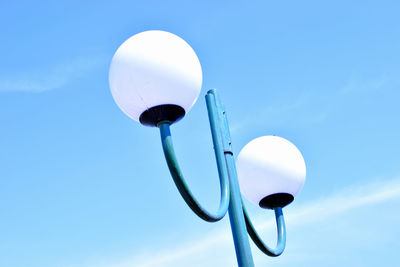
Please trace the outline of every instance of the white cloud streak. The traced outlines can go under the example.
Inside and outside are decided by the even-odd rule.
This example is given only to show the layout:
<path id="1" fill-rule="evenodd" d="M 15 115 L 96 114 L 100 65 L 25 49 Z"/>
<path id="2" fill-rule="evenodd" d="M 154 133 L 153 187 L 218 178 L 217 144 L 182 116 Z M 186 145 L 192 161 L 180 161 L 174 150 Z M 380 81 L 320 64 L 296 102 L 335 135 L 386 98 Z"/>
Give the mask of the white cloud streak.
<path id="1" fill-rule="evenodd" d="M 353 210 L 370 205 L 383 203 L 391 200 L 400 198 L 400 178 L 390 180 L 376 181 L 365 185 L 347 188 L 328 197 L 317 199 L 308 204 L 298 207 L 291 207 L 287 208 L 286 217 L 287 224 L 291 232 L 295 231 L 296 227 L 304 225 L 309 225 L 321 221 L 327 221 L 334 216 Z M 201 239 L 189 240 L 184 244 L 168 248 L 161 252 L 156 254 L 153 253 L 137 254 L 132 257 L 116 262 L 100 265 L 104 267 L 124 267 L 139 266 L 143 267 L 166 266 L 191 266 L 226 266 L 235 265 L 234 257 L 232 259 L 232 238 L 229 233 L 219 228 L 216 232 L 209 234 Z M 253 220 L 261 235 L 275 227 L 273 218 L 267 221 L 259 216 Z M 207 256 L 212 255 L 214 250 L 218 250 L 219 257 L 224 259 L 223 264 L 216 264 L 219 258 Z M 202 259 L 212 258 L 212 263 L 205 263 Z M 197 265 L 194 262 L 202 263 Z M 148 251 L 153 251 L 150 247 Z"/>
<path id="2" fill-rule="evenodd" d="M 105 56 L 98 56 L 96 57 L 83 57 L 74 59 L 55 66 L 51 68 L 38 71 L 36 70 L 22 72 L 5 76 L 0 76 L 0 92 L 25 92 L 38 93 L 61 88 L 66 86 L 72 81 L 86 75 L 91 71 L 105 63 Z"/>
<path id="3" fill-rule="evenodd" d="M 295 116 L 298 123 L 299 117 L 295 115 L 297 114 L 305 112 L 306 116 L 303 116 L 302 124 L 306 123 L 311 124 L 320 123 L 326 120 L 332 112 L 342 101 L 342 99 L 353 97 L 357 97 L 361 94 L 364 94 L 384 89 L 395 83 L 395 80 L 390 75 L 383 73 L 381 75 L 370 78 L 366 78 L 350 77 L 346 83 L 341 87 L 327 90 L 328 88 L 322 90 L 318 90 L 312 95 L 306 93 L 290 100 L 289 102 L 276 103 L 251 113 L 253 115 L 243 118 L 242 120 L 232 124 L 230 128 L 231 132 L 236 132 L 250 128 L 255 128 L 262 125 L 267 121 L 271 122 L 278 118 L 279 123 L 288 123 L 286 122 Z M 262 116 L 263 120 L 258 119 Z M 254 114 L 258 114 L 258 116 L 254 116 Z"/>

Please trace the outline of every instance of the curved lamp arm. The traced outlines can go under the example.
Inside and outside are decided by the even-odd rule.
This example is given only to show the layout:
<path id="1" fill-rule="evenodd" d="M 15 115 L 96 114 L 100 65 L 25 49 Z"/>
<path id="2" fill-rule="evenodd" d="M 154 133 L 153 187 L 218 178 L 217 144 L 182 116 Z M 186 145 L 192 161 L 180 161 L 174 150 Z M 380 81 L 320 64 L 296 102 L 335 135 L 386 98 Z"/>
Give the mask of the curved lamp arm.
<path id="1" fill-rule="evenodd" d="M 220 205 L 216 214 L 212 214 L 203 208 L 198 202 L 192 194 L 186 183 L 175 154 L 170 129 L 170 121 L 162 121 L 157 125 L 160 130 L 162 144 L 165 157 L 171 174 L 175 184 L 181 195 L 192 210 L 194 212 L 205 221 L 212 222 L 218 221 L 223 218 L 227 211 L 229 206 L 230 194 L 230 190 L 228 177 L 226 169 L 224 168 L 222 163 L 224 159 L 223 151 L 219 148 L 218 142 L 220 141 L 220 136 L 213 136 L 214 145 L 220 180 L 221 196 Z"/>
<path id="2" fill-rule="evenodd" d="M 284 218 L 281 207 L 274 208 L 277 226 L 277 234 L 278 236 L 276 248 L 274 249 L 269 248 L 260 238 L 251 222 L 245 208 L 244 203 L 243 204 L 243 211 L 245 219 L 247 230 L 254 243 L 255 243 L 260 250 L 269 256 L 276 257 L 282 254 L 285 248 L 286 242 L 286 232 Z"/>

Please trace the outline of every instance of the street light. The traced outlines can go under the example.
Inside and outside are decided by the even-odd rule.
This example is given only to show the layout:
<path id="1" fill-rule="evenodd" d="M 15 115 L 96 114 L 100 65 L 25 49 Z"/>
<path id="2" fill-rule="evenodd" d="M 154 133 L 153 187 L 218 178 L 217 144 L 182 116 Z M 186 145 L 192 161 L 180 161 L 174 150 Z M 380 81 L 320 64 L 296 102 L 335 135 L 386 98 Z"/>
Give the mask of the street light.
<path id="1" fill-rule="evenodd" d="M 282 208 L 292 202 L 304 184 L 306 170 L 304 160 L 298 149 L 290 142 L 280 137 L 272 136 L 265 136 L 253 140 L 242 149 L 235 163 L 226 112 L 215 90 L 207 91 L 206 101 L 219 177 L 221 192 L 220 206 L 216 214 L 205 210 L 192 194 L 186 183 L 175 154 L 170 129 L 171 125 L 184 117 L 195 103 L 200 93 L 202 81 L 202 72 L 200 63 L 193 49 L 180 37 L 164 31 L 145 31 L 131 37 L 120 46 L 112 59 L 109 75 L 109 81 L 112 94 L 117 104 L 128 116 L 146 126 L 159 127 L 163 150 L 171 175 L 180 193 L 190 208 L 202 219 L 209 222 L 216 222 L 223 218 L 228 210 L 237 259 L 239 266 L 254 266 L 248 235 L 263 252 L 270 256 L 279 256 L 285 248 L 286 234 Z M 266 246 L 255 230 L 248 216 L 242 201 L 241 192 L 251 201 L 262 208 L 275 210 L 278 237 L 276 248 L 272 249 Z"/>

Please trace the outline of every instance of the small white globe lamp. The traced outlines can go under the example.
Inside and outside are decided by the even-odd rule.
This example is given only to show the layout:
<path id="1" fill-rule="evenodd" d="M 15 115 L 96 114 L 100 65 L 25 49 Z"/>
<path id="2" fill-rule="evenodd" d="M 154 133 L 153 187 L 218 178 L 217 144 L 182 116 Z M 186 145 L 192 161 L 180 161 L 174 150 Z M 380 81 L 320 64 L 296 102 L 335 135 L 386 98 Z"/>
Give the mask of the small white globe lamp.
<path id="1" fill-rule="evenodd" d="M 198 98 L 202 84 L 202 72 L 200 63 L 193 49 L 181 38 L 171 33 L 163 31 L 146 31 L 137 34 L 128 39 L 118 48 L 112 60 L 109 72 L 109 83 L 114 100 L 123 112 L 133 119 L 145 125 L 156 126 L 161 121 L 175 122 L 183 117 L 191 108 Z"/>
<path id="2" fill-rule="evenodd" d="M 294 198 L 302 188 L 304 184 L 306 175 L 306 166 L 302 155 L 298 149 L 290 142 L 283 138 L 275 136 L 264 136 L 255 139 L 248 143 L 240 152 L 237 159 L 237 169 L 239 182 L 241 191 L 246 198 L 260 207 L 272 209 L 278 207 L 283 207 L 292 202 Z"/>

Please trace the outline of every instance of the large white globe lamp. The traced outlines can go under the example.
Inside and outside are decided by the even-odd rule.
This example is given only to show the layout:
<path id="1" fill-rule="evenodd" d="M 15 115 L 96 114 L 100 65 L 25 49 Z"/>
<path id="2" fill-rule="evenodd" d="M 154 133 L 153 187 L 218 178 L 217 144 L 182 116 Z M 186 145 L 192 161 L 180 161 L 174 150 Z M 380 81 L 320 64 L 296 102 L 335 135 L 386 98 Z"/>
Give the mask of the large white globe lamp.
<path id="1" fill-rule="evenodd" d="M 292 202 L 294 198 L 302 188 L 304 184 L 306 175 L 306 166 L 302 155 L 298 149 L 292 143 L 285 139 L 277 136 L 263 136 L 253 140 L 244 147 L 240 152 L 237 159 L 237 169 L 239 182 L 241 191 L 246 198 L 260 207 L 272 209 L 276 207 L 283 207 Z"/>
<path id="2" fill-rule="evenodd" d="M 118 48 L 112 60 L 109 72 L 109 83 L 114 99 L 123 112 L 133 119 L 149 126 L 156 126 L 161 121 L 167 120 L 172 123 L 180 119 L 189 111 L 196 101 L 200 93 L 202 82 L 202 72 L 200 63 L 194 51 L 183 39 L 169 32 L 155 30 L 138 33 L 127 40 Z"/>

